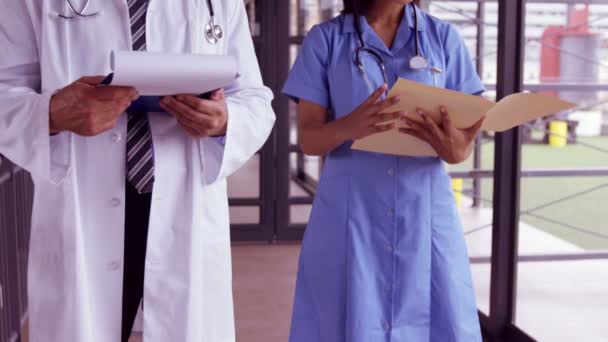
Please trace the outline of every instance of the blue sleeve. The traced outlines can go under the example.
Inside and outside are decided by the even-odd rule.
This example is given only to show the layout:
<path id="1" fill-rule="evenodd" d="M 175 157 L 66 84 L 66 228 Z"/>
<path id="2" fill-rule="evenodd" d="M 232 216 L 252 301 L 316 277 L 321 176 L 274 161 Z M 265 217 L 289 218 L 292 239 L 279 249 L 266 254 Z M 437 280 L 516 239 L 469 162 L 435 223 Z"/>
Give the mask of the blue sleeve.
<path id="1" fill-rule="evenodd" d="M 325 35 L 319 26 L 314 26 L 307 35 L 301 47 L 295 62 L 282 91 L 286 95 L 296 102 L 301 99 L 315 103 L 325 108 L 329 108 L 329 90 L 327 74 L 328 51 L 329 47 L 327 39 Z"/>
<path id="2" fill-rule="evenodd" d="M 445 40 L 446 56 L 446 88 L 453 90 L 476 95 L 483 93 L 485 88 L 477 73 L 476 68 L 464 41 L 456 29 L 452 25 L 448 25 L 448 28 Z"/>

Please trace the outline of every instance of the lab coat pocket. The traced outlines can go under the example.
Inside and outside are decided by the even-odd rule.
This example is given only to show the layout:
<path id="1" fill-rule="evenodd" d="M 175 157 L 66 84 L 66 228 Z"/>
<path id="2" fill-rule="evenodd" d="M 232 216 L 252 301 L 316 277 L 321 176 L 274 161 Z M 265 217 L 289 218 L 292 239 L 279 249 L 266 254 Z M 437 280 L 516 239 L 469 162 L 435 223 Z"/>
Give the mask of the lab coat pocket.
<path id="1" fill-rule="evenodd" d="M 314 278 L 333 272 L 340 268 L 344 268 L 346 264 L 346 250 L 348 238 L 349 183 L 349 176 L 322 177 L 316 193 L 310 218 L 305 235 L 302 250 L 302 260 L 304 268 L 308 274 Z"/>
<path id="2" fill-rule="evenodd" d="M 101 18 L 105 9 L 106 1 L 82 0 L 48 0 L 43 2 L 48 4 L 44 8 L 48 8 L 48 13 L 51 19 L 59 22 L 63 22 L 72 24 L 76 24 L 89 21 L 92 19 Z"/>
<path id="3" fill-rule="evenodd" d="M 50 137 L 50 181 L 56 185 L 61 185 L 68 174 L 71 168 L 71 155 L 72 133 L 64 132 Z"/>
<path id="4" fill-rule="evenodd" d="M 88 51 L 95 55 L 93 52 L 103 51 L 109 41 L 100 38 L 98 33 L 108 31 L 108 25 L 112 25 L 107 17 L 112 16 L 110 8 L 105 7 L 110 5 L 109 2 L 101 1 L 72 0 L 69 2 L 65 0 L 47 0 L 43 2 L 43 11 L 46 11 L 46 17 L 43 16 L 43 36 L 55 40 L 59 39 L 60 43 L 77 42 L 79 51 Z M 69 58 L 69 49 L 58 49 L 60 54 L 64 58 Z M 92 57 L 92 61 L 97 60 Z"/>

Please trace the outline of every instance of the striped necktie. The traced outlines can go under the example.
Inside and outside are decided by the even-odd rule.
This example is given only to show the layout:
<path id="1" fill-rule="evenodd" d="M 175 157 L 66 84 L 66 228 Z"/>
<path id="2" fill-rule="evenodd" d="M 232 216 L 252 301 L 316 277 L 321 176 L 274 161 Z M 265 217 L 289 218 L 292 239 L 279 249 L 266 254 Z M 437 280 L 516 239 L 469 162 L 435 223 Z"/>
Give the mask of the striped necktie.
<path id="1" fill-rule="evenodd" d="M 154 155 L 152 137 L 149 125 L 147 113 L 129 112 L 128 116 L 127 139 L 127 180 L 136 188 L 139 193 L 151 193 L 154 181 Z M 133 47 L 134 51 L 146 51 L 146 16 L 148 0 L 127 0 L 131 22 L 131 27 Z"/>

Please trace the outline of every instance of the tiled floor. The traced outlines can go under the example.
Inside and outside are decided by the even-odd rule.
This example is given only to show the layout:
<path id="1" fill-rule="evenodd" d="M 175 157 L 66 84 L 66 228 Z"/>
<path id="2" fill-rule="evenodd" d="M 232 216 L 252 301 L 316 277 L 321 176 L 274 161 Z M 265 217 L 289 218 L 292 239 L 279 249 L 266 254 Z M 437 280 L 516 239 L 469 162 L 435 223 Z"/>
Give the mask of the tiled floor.
<path id="1" fill-rule="evenodd" d="M 558 342 L 565 341 L 608 342 L 608 318 L 608 260 L 590 261 L 519 263 L 516 323 L 540 341 Z M 242 245 L 233 247 L 235 310 L 237 333 L 237 342 L 287 342 L 299 245 Z M 523 227 L 521 234 L 522 254 L 580 251 L 567 243 L 530 227 Z M 486 264 L 472 265 L 473 278 L 479 307 L 486 312 L 489 305 L 490 266 Z M 489 250 L 487 242 L 489 233 L 484 236 L 469 236 L 467 240 L 471 254 Z"/>
<path id="2" fill-rule="evenodd" d="M 518 281 L 517 324 L 540 341 L 597 341 L 608 342 L 608 331 L 605 327 L 608 314 L 608 259 L 594 261 L 528 262 L 519 264 Z M 235 310 L 237 333 L 237 342 L 287 342 L 299 245 L 273 245 L 261 244 L 257 245 L 233 245 Z M 476 210 L 468 209 L 465 201 L 461 214 L 466 231 L 476 230 L 466 236 L 470 256 L 489 256 L 491 252 L 491 228 L 475 229 L 492 222 L 492 211 L 488 209 Z M 580 248 L 544 232 L 522 223 L 520 227 L 520 255 L 583 252 Z M 479 308 L 487 313 L 489 306 L 490 264 L 473 264 L 472 270 Z M 546 324 L 549 319 L 554 324 Z"/>
<path id="3" fill-rule="evenodd" d="M 608 331 L 605 327 L 608 315 L 608 260 L 593 261 L 532 263 L 520 264 L 518 276 L 518 295 L 517 324 L 540 341 L 571 341 L 608 342 Z M 287 342 L 299 245 L 293 244 L 266 244 L 244 245 L 233 245 L 234 291 L 237 342 Z M 522 252 L 527 254 L 554 251 L 574 251 L 575 247 L 529 227 L 523 227 L 522 232 Z M 490 265 L 482 264 L 472 266 L 478 304 L 483 311 L 488 311 Z M 471 254 L 486 253 L 488 249 L 489 232 L 470 235 L 467 240 Z M 135 336 L 130 342 L 142 342 L 141 338 Z M 487 213 L 477 215 L 485 217 Z"/>
<path id="4" fill-rule="evenodd" d="M 298 253 L 300 249 L 299 245 L 251 245 L 233 247 L 234 291 L 237 342 L 286 342 L 288 338 Z"/>
<path id="5" fill-rule="evenodd" d="M 289 326 L 295 280 L 295 271 L 300 247 L 296 244 L 258 244 L 254 245 L 237 245 L 233 247 L 234 293 L 236 328 L 237 342 L 284 342 L 288 340 Z M 133 336 L 129 342 L 142 342 L 141 336 Z"/>

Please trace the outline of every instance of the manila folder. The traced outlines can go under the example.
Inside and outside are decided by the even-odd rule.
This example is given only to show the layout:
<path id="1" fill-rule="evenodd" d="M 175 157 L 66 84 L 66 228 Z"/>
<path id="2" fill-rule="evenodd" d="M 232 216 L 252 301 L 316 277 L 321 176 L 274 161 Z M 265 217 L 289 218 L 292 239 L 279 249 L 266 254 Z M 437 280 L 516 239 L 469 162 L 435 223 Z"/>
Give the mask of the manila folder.
<path id="1" fill-rule="evenodd" d="M 400 96 L 400 102 L 384 111 L 387 112 L 403 111 L 412 119 L 420 122 L 421 118 L 416 114 L 417 107 L 425 110 L 435 122 L 440 123 L 439 106 L 445 106 L 452 121 L 457 128 L 463 128 L 470 127 L 485 115 L 486 118 L 482 130 L 502 132 L 525 123 L 563 111 L 574 108 L 576 104 L 565 101 L 555 97 L 545 95 L 529 93 L 520 93 L 509 95 L 497 103 L 486 99 L 480 96 L 471 95 L 447 89 L 438 88 L 400 78 L 389 93 L 388 97 Z M 401 133 L 397 129 L 376 134 L 357 140 L 352 144 L 352 149 L 373 152 L 405 156 L 436 156 L 434 149 L 427 143 L 415 137 Z M 405 123 L 398 123 L 398 127 L 405 127 Z"/>

